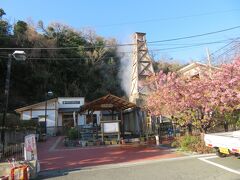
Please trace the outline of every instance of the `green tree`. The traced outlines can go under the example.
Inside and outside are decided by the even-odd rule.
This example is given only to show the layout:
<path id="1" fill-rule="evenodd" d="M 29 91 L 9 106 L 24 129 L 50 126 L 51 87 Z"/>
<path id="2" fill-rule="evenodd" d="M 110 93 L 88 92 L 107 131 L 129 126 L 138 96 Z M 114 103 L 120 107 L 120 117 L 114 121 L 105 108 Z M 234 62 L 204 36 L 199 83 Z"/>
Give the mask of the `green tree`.
<path id="1" fill-rule="evenodd" d="M 164 73 L 173 72 L 177 72 L 180 68 L 184 66 L 184 65 L 177 62 L 175 62 L 171 60 L 171 62 L 167 62 L 167 60 L 161 60 L 159 61 L 154 61 L 153 65 L 155 72 L 163 71 Z"/>
<path id="2" fill-rule="evenodd" d="M 7 14 L 5 12 L 1 7 L 0 10 L 0 36 L 6 35 L 9 34 L 10 30 L 10 28 L 9 23 L 5 20 L 3 20 L 3 16 Z"/>
<path id="3" fill-rule="evenodd" d="M 1 20 L 3 16 L 7 14 L 5 12 L 1 7 L 0 10 L 0 18 Z"/>
<path id="4" fill-rule="evenodd" d="M 9 108 L 13 110 L 18 107 L 38 102 L 45 99 L 45 94 L 48 90 L 52 90 L 56 96 L 85 96 L 88 101 L 110 93 L 121 96 L 123 93 L 120 86 L 120 81 L 118 78 L 118 73 L 120 65 L 116 46 L 117 42 L 113 39 L 106 39 L 97 35 L 96 33 L 90 30 L 85 32 L 76 30 L 66 25 L 58 23 L 53 23 L 47 26 L 41 21 L 38 24 L 38 29 L 37 29 L 23 21 L 18 21 L 13 27 L 13 31 L 7 23 L 8 31 L 4 33 L 4 43 L 0 42 L 0 46 L 5 47 L 20 47 L 35 48 L 37 49 L 26 50 L 29 59 L 23 63 L 12 61 L 11 83 L 9 104 Z M 0 76 L 0 88 L 4 90 L 4 79 L 6 72 L 6 63 L 5 59 L 0 59 L 0 72 L 4 72 Z M 0 91 L 0 103 L 3 97 L 3 91 Z M 12 52 L 4 51 L 7 54 Z M 41 48 L 48 48 L 46 49 L 39 49 Z"/>
<path id="5" fill-rule="evenodd" d="M 16 34 L 16 36 L 25 34 L 26 30 L 27 32 L 28 27 L 27 23 L 23 21 L 18 21 L 14 26 L 14 30 L 13 31 L 15 36 Z"/>

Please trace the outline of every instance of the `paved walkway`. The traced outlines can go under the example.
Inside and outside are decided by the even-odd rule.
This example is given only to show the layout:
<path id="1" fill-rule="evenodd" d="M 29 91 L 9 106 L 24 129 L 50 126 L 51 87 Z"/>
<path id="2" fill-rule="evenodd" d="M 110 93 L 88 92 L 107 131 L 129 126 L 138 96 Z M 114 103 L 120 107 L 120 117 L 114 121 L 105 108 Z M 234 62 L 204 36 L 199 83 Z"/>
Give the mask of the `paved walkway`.
<path id="1" fill-rule="evenodd" d="M 178 157 L 182 155 L 171 152 L 167 149 L 163 149 L 159 148 L 143 146 L 143 145 L 112 146 L 104 147 L 106 146 L 94 147 L 88 147 L 82 148 L 78 147 L 74 148 L 65 148 L 62 144 L 62 137 L 51 137 L 45 142 L 38 143 L 38 154 L 40 162 L 41 167 L 41 171 L 48 170 L 53 170 L 70 169 L 102 165 L 119 163 L 130 162 L 135 162 L 145 160 Z"/>

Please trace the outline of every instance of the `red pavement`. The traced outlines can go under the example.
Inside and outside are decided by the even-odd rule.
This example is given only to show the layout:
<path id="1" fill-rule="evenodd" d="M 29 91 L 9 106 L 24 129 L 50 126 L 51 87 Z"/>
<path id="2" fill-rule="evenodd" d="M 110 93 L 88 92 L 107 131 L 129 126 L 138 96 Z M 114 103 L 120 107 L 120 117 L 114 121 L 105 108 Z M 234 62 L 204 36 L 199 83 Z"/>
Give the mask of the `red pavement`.
<path id="1" fill-rule="evenodd" d="M 60 141 L 60 145 L 56 146 L 56 148 L 52 147 L 59 137 L 51 137 L 45 142 L 38 143 L 38 155 L 40 162 L 41 167 L 41 171 L 47 170 L 51 170 L 70 169 L 101 165 L 128 162 L 135 162 L 137 161 L 166 158 L 171 158 L 180 156 L 179 154 L 173 153 L 165 149 L 161 149 L 152 147 L 142 146 L 144 145 L 135 146 L 127 145 L 129 146 L 99 147 L 88 147 L 82 148 L 78 147 L 74 148 L 66 148 L 62 145 L 63 141 Z"/>

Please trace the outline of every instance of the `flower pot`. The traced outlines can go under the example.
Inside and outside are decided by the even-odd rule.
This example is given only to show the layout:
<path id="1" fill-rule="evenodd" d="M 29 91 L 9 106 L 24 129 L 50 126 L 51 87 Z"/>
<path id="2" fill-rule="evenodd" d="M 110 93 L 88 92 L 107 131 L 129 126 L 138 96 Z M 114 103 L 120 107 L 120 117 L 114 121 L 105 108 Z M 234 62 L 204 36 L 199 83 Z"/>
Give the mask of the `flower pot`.
<path id="1" fill-rule="evenodd" d="M 105 141 L 105 145 L 111 145 L 111 141 Z"/>
<path id="2" fill-rule="evenodd" d="M 86 144 L 88 144 L 88 146 L 93 146 L 94 144 L 94 143 L 90 141 Z"/>
<path id="3" fill-rule="evenodd" d="M 126 143 L 124 139 L 123 139 L 119 142 L 121 142 L 121 144 L 125 145 Z"/>
<path id="4" fill-rule="evenodd" d="M 87 146 L 87 142 L 85 141 L 81 141 L 81 143 L 82 147 L 83 147 Z"/>
<path id="5" fill-rule="evenodd" d="M 115 140 L 113 141 L 111 141 L 112 146 L 113 145 L 116 145 L 117 143 L 117 141 Z"/>
<path id="6" fill-rule="evenodd" d="M 96 146 L 100 146 L 101 144 L 101 142 L 100 141 L 96 141 Z"/>

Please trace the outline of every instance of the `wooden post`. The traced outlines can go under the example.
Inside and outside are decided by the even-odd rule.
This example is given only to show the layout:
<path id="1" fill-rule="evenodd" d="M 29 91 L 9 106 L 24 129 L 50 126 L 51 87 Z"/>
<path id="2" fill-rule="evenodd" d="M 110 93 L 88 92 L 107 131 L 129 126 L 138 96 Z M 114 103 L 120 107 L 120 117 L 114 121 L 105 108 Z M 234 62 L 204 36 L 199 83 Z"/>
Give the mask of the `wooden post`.
<path id="1" fill-rule="evenodd" d="M 98 116 L 96 114 L 96 122 L 95 126 L 97 127 L 95 127 L 96 133 L 96 138 L 98 141 Z"/>
<path id="2" fill-rule="evenodd" d="M 114 109 L 112 109 L 112 120 L 114 120 L 113 113 L 114 113 Z"/>
<path id="3" fill-rule="evenodd" d="M 120 143 L 120 130 L 118 133 L 118 140 Z M 119 126 L 120 128 L 120 123 L 118 121 Z"/>
<path id="4" fill-rule="evenodd" d="M 101 127 L 102 137 L 102 144 L 104 141 L 104 123 L 101 123 Z"/>
<path id="5" fill-rule="evenodd" d="M 91 112 L 91 118 L 92 124 L 94 124 L 93 121 L 93 109 Z M 92 134 L 94 140 L 94 126 L 92 126 Z"/>
<path id="6" fill-rule="evenodd" d="M 121 133 L 124 140 L 125 135 L 124 134 L 124 122 L 122 108 L 120 112 L 121 114 Z"/>
<path id="7" fill-rule="evenodd" d="M 55 125 L 57 128 L 57 132 L 58 130 L 58 116 L 57 107 L 57 103 L 56 100 L 54 106 L 55 104 Z"/>

